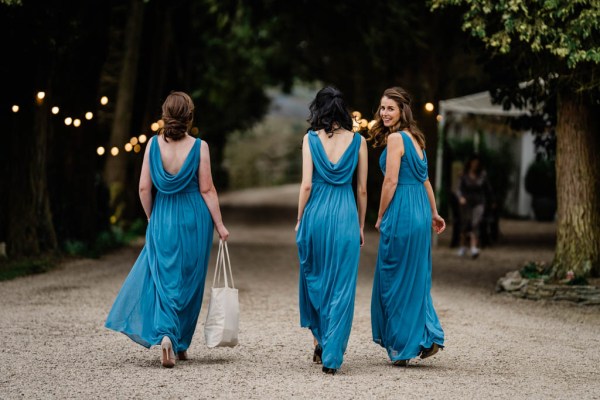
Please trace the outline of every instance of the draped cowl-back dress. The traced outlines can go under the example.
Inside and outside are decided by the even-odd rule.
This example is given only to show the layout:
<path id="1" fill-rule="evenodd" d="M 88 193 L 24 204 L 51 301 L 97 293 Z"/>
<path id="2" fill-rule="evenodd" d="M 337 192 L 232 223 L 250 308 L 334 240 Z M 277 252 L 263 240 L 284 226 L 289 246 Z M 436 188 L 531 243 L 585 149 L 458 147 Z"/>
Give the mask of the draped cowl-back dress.
<path id="1" fill-rule="evenodd" d="M 213 222 L 209 211 L 199 191 L 200 138 L 196 140 L 179 172 L 173 175 L 164 170 L 158 143 L 154 137 L 149 143 L 150 149 L 149 159 L 152 182 L 157 190 L 150 219 L 146 233 L 146 243 L 117 296 L 106 322 L 106 327 L 125 334 L 134 341 L 148 348 L 161 342 L 164 335 L 170 338 L 175 352 L 185 351 L 190 345 L 201 307 L 205 281 L 213 234 Z"/>
<path id="2" fill-rule="evenodd" d="M 355 134 L 351 143 L 337 163 L 333 163 L 328 159 L 318 134 L 309 130 L 308 139 L 313 165 L 312 189 L 302 217 L 296 238 L 300 263 L 299 286 L 300 325 L 310 329 L 322 348 L 322 362 L 324 367 L 336 369 L 340 368 L 347 345 L 352 324 L 358 267 L 360 252 L 360 231 L 358 213 L 352 186 L 352 178 L 357 165 L 361 139 L 360 134 Z"/>
<path id="3" fill-rule="evenodd" d="M 386 349 L 392 361 L 411 359 L 419 355 L 422 350 L 430 348 L 435 343 L 442 347 L 444 342 L 444 333 L 434 308 L 430 292 L 432 267 L 431 252 L 432 213 L 424 183 L 428 178 L 426 152 L 421 160 L 411 139 L 405 132 L 401 132 L 404 144 L 405 153 L 402 157 L 397 187 L 394 196 L 382 219 L 380 227 L 380 240 L 372 294 L 371 315 L 373 340 Z M 380 156 L 380 166 L 385 176 L 387 154 L 387 147 Z"/>

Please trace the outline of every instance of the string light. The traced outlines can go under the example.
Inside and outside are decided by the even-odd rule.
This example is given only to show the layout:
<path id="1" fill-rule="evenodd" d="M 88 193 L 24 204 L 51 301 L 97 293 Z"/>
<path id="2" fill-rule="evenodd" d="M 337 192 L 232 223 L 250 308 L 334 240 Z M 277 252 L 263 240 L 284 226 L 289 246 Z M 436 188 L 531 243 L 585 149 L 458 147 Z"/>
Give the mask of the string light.
<path id="1" fill-rule="evenodd" d="M 159 129 L 159 124 L 156 122 L 155 122 L 151 124 L 151 129 L 154 133 L 155 132 Z"/>
<path id="2" fill-rule="evenodd" d="M 126 152 L 130 152 L 133 148 L 134 147 L 130 144 L 132 143 L 126 143 L 124 146 L 124 148 Z"/>
<path id="3" fill-rule="evenodd" d="M 42 100 L 45 98 L 45 92 L 41 91 L 37 93 L 37 99 Z"/>
<path id="4" fill-rule="evenodd" d="M 425 110 L 429 112 L 432 112 L 434 109 L 434 105 L 430 102 L 429 102 L 425 104 Z"/>
<path id="5" fill-rule="evenodd" d="M 147 140 L 147 136 L 145 134 L 141 134 L 143 135 L 140 135 L 138 139 L 140 144 L 141 142 L 142 144 L 146 142 Z"/>
<path id="6" fill-rule="evenodd" d="M 12 112 L 15 113 L 19 112 L 19 106 L 17 105 L 13 105 L 12 108 Z"/>
<path id="7" fill-rule="evenodd" d="M 368 126 L 368 121 L 365 119 L 360 119 L 359 124 L 360 127 L 364 129 L 365 128 Z"/>
<path id="8" fill-rule="evenodd" d="M 134 151 L 135 153 L 139 153 L 141 150 L 141 146 L 138 144 L 137 143 L 134 147 Z"/>
<path id="9" fill-rule="evenodd" d="M 362 114 L 358 111 L 356 111 L 352 112 L 352 114 L 353 118 L 357 121 L 361 119 L 362 118 Z"/>
<path id="10" fill-rule="evenodd" d="M 93 117 L 93 113 L 91 112 L 86 112 L 85 117 L 87 120 L 91 120 Z"/>
<path id="11" fill-rule="evenodd" d="M 105 151 L 104 147 L 101 146 L 97 148 L 97 154 L 100 156 L 104 155 Z"/>
<path id="12" fill-rule="evenodd" d="M 371 120 L 371 122 L 370 120 L 367 126 L 369 130 L 371 130 L 375 124 L 376 122 L 375 120 Z"/>
<path id="13" fill-rule="evenodd" d="M 119 153 L 119 149 L 116 147 L 112 147 L 111 149 L 111 153 L 113 156 L 117 156 Z"/>
<path id="14" fill-rule="evenodd" d="M 78 127 L 82 124 L 81 123 L 80 119 L 76 119 L 73 121 L 73 125 L 76 127 Z"/>
<path id="15" fill-rule="evenodd" d="M 136 145 L 138 142 L 138 138 L 136 137 L 132 137 L 130 140 L 131 145 Z"/>
<path id="16" fill-rule="evenodd" d="M 439 122 L 441 122 L 443 119 L 442 115 L 438 114 L 436 117 L 436 120 Z"/>
<path id="17" fill-rule="evenodd" d="M 59 107 L 55 106 L 51 109 L 52 114 L 56 114 L 55 115 L 59 113 L 60 110 Z"/>
<path id="18" fill-rule="evenodd" d="M 103 105 L 107 105 L 109 100 L 107 96 L 103 96 L 102 98 L 101 96 L 100 103 Z"/>
<path id="19" fill-rule="evenodd" d="M 65 125 L 69 126 L 70 125 L 71 125 L 73 121 L 72 118 L 68 117 L 64 120 Z"/>
<path id="20" fill-rule="evenodd" d="M 160 118 L 157 122 L 159 126 L 159 128 L 163 128 L 164 126 L 164 121 L 161 119 Z"/>

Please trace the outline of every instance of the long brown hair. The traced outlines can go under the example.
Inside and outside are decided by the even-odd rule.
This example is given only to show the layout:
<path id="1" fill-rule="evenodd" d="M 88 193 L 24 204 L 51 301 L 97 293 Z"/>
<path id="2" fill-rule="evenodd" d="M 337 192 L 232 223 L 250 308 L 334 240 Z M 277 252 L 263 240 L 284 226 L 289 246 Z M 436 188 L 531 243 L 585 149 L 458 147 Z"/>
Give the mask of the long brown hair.
<path id="1" fill-rule="evenodd" d="M 194 110 L 194 105 L 192 99 L 186 93 L 177 91 L 169 94 L 164 102 L 162 106 L 162 118 L 164 125 L 159 134 L 163 134 L 165 141 L 171 139 L 177 141 L 183 138 L 192 125 Z"/>
<path id="2" fill-rule="evenodd" d="M 413 117 L 411 107 L 412 100 L 408 92 L 404 89 L 400 87 L 393 87 L 385 90 L 382 96 L 392 100 L 396 103 L 400 111 L 400 118 L 397 124 L 391 128 L 385 127 L 381 119 L 379 106 L 374 118 L 375 123 L 369 131 L 369 140 L 373 142 L 373 147 L 379 147 L 385 145 L 389 134 L 403 130 L 408 130 L 415 138 L 421 148 L 425 150 L 425 137 L 418 127 Z"/>

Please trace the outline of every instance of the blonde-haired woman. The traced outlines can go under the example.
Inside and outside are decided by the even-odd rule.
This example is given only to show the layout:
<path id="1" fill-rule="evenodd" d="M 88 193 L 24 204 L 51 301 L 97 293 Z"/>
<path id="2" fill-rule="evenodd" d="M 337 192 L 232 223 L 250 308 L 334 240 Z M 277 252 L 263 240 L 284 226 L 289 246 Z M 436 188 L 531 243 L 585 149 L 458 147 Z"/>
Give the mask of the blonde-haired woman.
<path id="1" fill-rule="evenodd" d="M 435 354 L 444 344 L 444 334 L 433 306 L 431 295 L 431 227 L 439 234 L 445 229 L 445 221 L 438 215 L 433 191 L 428 177 L 424 135 L 418 128 L 411 112 L 411 98 L 405 90 L 398 86 L 384 91 L 378 111 L 375 116 L 376 122 L 370 132 L 373 147 L 386 146 L 380 158 L 380 167 L 385 175 L 376 227 L 380 232 L 379 248 L 373 288 L 371 311 L 373 340 L 386 349 L 393 364 L 397 366 L 407 366 L 410 359 L 417 357 L 425 358 Z"/>
<path id="2" fill-rule="evenodd" d="M 121 332 L 143 346 L 161 345 L 161 364 L 168 368 L 174 367 L 176 359 L 185 360 L 195 329 L 202 302 L 204 286 L 214 229 L 215 227 L 221 239 L 226 240 L 229 234 L 222 221 L 217 195 L 212 180 L 208 145 L 199 139 L 195 139 L 188 134 L 193 118 L 194 106 L 190 97 L 184 92 L 173 92 L 166 99 L 162 107 L 162 118 L 165 126 L 160 133 L 149 141 L 144 157 L 139 186 L 140 199 L 148 220 L 146 243 L 117 296 L 106 322 L 106 327 Z M 157 189 L 156 197 L 152 196 L 152 185 Z"/>

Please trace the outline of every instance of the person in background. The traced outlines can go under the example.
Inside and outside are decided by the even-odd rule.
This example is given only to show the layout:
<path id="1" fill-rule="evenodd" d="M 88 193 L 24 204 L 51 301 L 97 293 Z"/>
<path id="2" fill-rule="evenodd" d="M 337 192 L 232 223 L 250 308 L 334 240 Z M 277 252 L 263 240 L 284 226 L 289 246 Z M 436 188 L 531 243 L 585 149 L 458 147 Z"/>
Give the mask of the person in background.
<path id="1" fill-rule="evenodd" d="M 474 154 L 466 161 L 463 173 L 460 179 L 456 195 L 458 199 L 460 207 L 461 243 L 458 252 L 459 257 L 465 256 L 467 251 L 467 242 L 469 245 L 470 256 L 474 259 L 478 257 L 481 251 L 479 246 L 480 230 L 485 212 L 485 208 L 486 202 L 491 205 L 492 191 L 487 176 L 479 156 Z"/>

